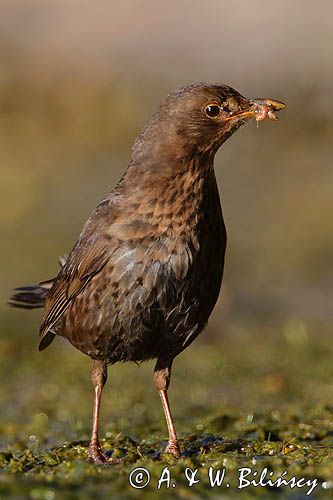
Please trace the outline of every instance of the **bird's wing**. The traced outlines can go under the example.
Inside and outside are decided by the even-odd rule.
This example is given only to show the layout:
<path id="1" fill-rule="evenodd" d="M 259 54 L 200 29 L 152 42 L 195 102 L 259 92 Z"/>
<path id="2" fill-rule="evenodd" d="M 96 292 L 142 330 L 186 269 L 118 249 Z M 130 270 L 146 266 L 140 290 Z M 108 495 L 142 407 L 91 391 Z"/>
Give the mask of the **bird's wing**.
<path id="1" fill-rule="evenodd" d="M 106 218 L 100 213 L 101 217 L 97 218 L 93 215 L 87 223 L 78 241 L 56 279 L 46 300 L 46 313 L 40 329 L 42 347 L 44 338 L 47 346 L 47 334 L 60 319 L 79 294 L 84 293 L 89 282 L 110 262 L 109 289 L 115 283 L 121 291 L 120 296 L 122 313 L 123 317 L 134 317 L 133 310 L 149 308 L 158 309 L 161 315 L 166 319 L 167 312 L 173 307 L 179 290 L 192 262 L 192 252 L 187 244 L 179 238 L 157 237 L 155 228 L 149 223 L 138 219 L 133 216 L 124 221 L 124 213 L 121 220 L 113 215 Z"/>
<path id="2" fill-rule="evenodd" d="M 78 241 L 68 256 L 53 284 L 49 294 L 46 300 L 44 318 L 40 328 L 41 344 L 43 344 L 43 339 L 59 320 L 77 295 L 81 293 L 93 277 L 100 272 L 110 258 L 110 253 L 109 242 L 105 230 L 108 224 L 111 224 L 115 214 L 109 201 L 103 201 L 98 205 L 85 225 Z"/>
<path id="3" fill-rule="evenodd" d="M 84 289 L 89 282 L 104 266 L 109 258 L 109 254 L 102 239 L 94 241 L 93 245 L 76 246 L 73 251 L 68 260 L 56 279 L 46 300 L 46 312 L 40 328 L 40 335 L 43 337 L 59 320 L 75 297 Z"/>

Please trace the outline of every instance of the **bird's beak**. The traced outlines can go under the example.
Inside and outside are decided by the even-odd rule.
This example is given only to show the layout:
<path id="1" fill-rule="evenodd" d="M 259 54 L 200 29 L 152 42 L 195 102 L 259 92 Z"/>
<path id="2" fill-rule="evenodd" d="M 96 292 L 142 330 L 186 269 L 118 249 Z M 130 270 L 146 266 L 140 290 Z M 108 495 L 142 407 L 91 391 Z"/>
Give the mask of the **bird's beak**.
<path id="1" fill-rule="evenodd" d="M 232 114 L 232 115 L 225 120 L 226 121 L 237 119 L 248 119 L 255 118 L 258 122 L 268 118 L 271 120 L 278 120 L 276 112 L 281 110 L 287 106 L 283 103 L 277 100 L 257 98 L 259 99 L 249 99 L 248 101 L 249 105 L 248 109 L 244 109 Z"/>

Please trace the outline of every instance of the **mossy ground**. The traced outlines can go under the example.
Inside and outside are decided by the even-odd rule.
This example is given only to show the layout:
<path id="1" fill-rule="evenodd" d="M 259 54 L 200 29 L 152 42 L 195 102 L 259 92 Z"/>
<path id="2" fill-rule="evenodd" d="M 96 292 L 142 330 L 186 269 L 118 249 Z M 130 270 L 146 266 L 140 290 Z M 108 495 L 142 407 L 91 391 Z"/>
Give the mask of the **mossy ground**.
<path id="1" fill-rule="evenodd" d="M 108 454 L 124 458 L 123 463 L 109 466 L 96 466 L 87 462 L 87 448 L 90 430 L 92 391 L 89 378 L 90 361 L 60 339 L 44 353 L 39 353 L 9 330 L 1 339 L 2 364 L 0 369 L 2 409 L 0 419 L 1 465 L 0 498 L 62 499 L 91 498 L 234 498 L 240 495 L 244 498 L 306 498 L 307 488 L 298 489 L 261 487 L 238 490 L 238 468 L 247 467 L 259 472 L 266 467 L 278 475 L 287 469 L 289 477 L 317 478 L 319 483 L 310 498 L 331 497 L 333 482 L 333 364 L 333 348 L 328 329 L 305 325 L 297 320 L 280 327 L 263 326 L 259 328 L 239 326 L 228 329 L 219 341 L 208 342 L 201 338 L 175 361 L 170 392 L 170 397 L 183 452 L 182 458 L 178 461 L 163 453 L 166 437 L 166 429 L 158 396 L 151 382 L 153 363 L 147 363 L 139 367 L 133 364 L 117 365 L 109 368 L 109 380 L 104 392 L 101 423 L 102 447 Z M 151 474 L 150 485 L 137 491 L 129 486 L 128 478 L 130 471 L 137 467 L 145 467 Z M 208 481 L 208 468 L 226 469 L 229 486 L 211 488 Z M 167 465 L 177 487 L 167 489 L 165 481 L 157 491 L 158 480 Z M 200 482 L 189 488 L 184 472 L 186 468 L 197 469 Z"/>

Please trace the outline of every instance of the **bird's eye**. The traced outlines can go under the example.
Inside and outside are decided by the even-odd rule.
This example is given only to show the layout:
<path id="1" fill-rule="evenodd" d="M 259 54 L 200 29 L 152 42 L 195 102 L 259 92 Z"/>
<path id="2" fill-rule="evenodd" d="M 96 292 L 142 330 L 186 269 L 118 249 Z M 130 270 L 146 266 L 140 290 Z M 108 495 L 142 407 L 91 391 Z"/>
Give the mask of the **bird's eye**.
<path id="1" fill-rule="evenodd" d="M 216 117 L 220 114 L 221 110 L 221 107 L 215 104 L 209 104 L 211 105 L 207 105 L 205 109 L 205 113 L 208 117 L 212 118 Z"/>

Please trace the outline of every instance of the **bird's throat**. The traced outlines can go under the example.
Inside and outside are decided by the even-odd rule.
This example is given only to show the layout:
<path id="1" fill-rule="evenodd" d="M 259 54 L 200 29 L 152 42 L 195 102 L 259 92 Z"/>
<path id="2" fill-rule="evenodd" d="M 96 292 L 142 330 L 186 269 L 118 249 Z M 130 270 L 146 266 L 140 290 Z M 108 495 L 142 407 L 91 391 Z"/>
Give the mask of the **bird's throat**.
<path id="1" fill-rule="evenodd" d="M 124 179 L 126 187 L 125 192 L 130 194 L 132 210 L 127 214 L 128 220 L 133 219 L 150 225 L 160 234 L 176 237 L 195 232 L 204 213 L 202 206 L 211 195 L 209 186 L 212 185 L 211 178 L 215 181 L 213 166 L 209 158 L 193 158 L 185 164 L 181 163 L 174 164 L 172 168 L 167 168 L 162 171 L 157 167 L 153 170 L 146 167 L 143 171 L 138 164 L 131 164 Z M 141 175 L 139 188 L 137 185 L 136 178 L 140 171 Z M 129 207 L 128 201 L 124 200 L 125 204 Z"/>

